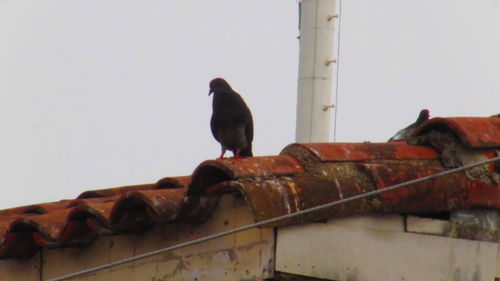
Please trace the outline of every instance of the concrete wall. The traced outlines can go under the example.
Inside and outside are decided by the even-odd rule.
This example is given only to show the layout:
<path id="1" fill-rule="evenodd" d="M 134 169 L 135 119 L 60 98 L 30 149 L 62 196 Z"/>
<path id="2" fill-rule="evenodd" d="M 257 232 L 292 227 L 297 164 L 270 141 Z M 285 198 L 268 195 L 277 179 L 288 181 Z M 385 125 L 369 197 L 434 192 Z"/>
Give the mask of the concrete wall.
<path id="1" fill-rule="evenodd" d="M 40 276 L 41 276 L 40 266 L 41 264 L 41 256 L 40 252 L 29 259 L 21 261 L 15 260 L 0 260 L 0 280 L 5 281 L 15 280 L 18 281 L 35 281 L 42 280 Z"/>
<path id="2" fill-rule="evenodd" d="M 403 216 L 394 215 L 392 216 L 380 216 L 333 220 L 323 223 L 316 223 L 278 228 L 277 237 L 276 264 L 277 271 L 333 280 L 408 281 L 452 281 L 493 281 L 498 274 L 497 269 L 500 261 L 498 243 L 479 241 L 405 232 L 405 221 Z"/>

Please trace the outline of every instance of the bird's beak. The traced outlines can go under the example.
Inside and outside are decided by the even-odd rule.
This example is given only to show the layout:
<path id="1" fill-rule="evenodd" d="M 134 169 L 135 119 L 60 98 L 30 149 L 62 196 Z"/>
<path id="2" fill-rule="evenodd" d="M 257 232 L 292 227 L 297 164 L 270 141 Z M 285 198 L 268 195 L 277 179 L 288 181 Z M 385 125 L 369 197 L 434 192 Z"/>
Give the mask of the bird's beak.
<path id="1" fill-rule="evenodd" d="M 209 96 L 214 92 L 212 91 L 214 90 L 210 89 L 208 95 Z"/>

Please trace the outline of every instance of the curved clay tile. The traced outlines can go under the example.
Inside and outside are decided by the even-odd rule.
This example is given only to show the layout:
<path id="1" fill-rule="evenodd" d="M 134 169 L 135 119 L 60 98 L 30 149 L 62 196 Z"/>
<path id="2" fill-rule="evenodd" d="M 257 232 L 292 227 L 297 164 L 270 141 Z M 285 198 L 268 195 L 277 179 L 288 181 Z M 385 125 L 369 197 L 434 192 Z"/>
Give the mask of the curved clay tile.
<path id="1" fill-rule="evenodd" d="M 433 118 L 427 121 L 414 131 L 413 136 L 421 136 L 433 130 L 442 131 L 452 131 L 466 146 L 473 148 L 477 148 L 500 147 L 500 118 L 496 117 L 452 117 L 446 118 L 436 117 L 438 118 Z"/>
<path id="2" fill-rule="evenodd" d="M 83 205 L 75 207 L 57 210 L 41 215 L 34 215 L 21 217 L 11 223 L 11 230 L 16 231 L 16 229 L 33 229 L 33 238 L 38 245 L 45 247 L 85 246 L 93 240 L 95 234 L 91 232 L 86 223 L 86 218 L 90 216 L 94 216 L 95 212 L 83 209 Z"/>
<path id="3" fill-rule="evenodd" d="M 439 155 L 432 149 L 420 146 L 409 145 L 403 142 L 379 143 L 366 143 L 297 143 L 291 144 L 285 147 L 280 154 L 293 156 L 305 163 L 328 162 L 334 162 L 349 161 L 347 162 L 370 160 L 380 160 L 389 159 L 393 160 L 400 159 L 435 159 Z"/>
<path id="4" fill-rule="evenodd" d="M 144 190 L 153 189 L 156 187 L 156 183 L 152 184 L 148 184 L 134 185 L 119 187 L 95 190 L 86 191 L 81 194 L 76 198 L 80 199 L 95 198 L 101 197 L 118 196 L 123 194 L 129 191 L 136 190 Z"/>
<path id="5" fill-rule="evenodd" d="M 345 198 L 351 196 L 351 194 L 358 194 L 361 189 L 368 189 L 371 187 L 354 187 L 351 185 L 342 185 L 326 179 L 304 174 L 291 177 L 278 177 L 270 179 L 244 180 L 229 181 L 224 184 L 217 190 L 211 190 L 215 193 L 223 192 L 229 189 L 238 190 L 246 200 L 252 211 L 255 221 L 262 221 L 279 216 L 288 214 Z M 374 212 L 369 200 L 360 200 L 352 203 L 340 205 L 327 209 L 299 216 L 274 223 L 266 226 L 274 226 L 294 224 L 321 220 L 333 217 L 339 217 L 366 214 Z"/>
<path id="6" fill-rule="evenodd" d="M 203 194 L 205 190 L 211 186 L 225 181 L 239 179 L 261 177 L 266 177 L 292 175 L 303 172 L 304 168 L 300 162 L 294 158 L 289 156 L 265 156 L 263 157 L 249 157 L 241 159 L 228 158 L 206 161 L 200 164 L 195 170 L 188 188 L 187 195 L 196 195 Z"/>
<path id="7" fill-rule="evenodd" d="M 130 191 L 122 195 L 112 208 L 110 222 L 108 226 L 112 233 L 141 233 L 147 230 L 156 222 L 163 222 L 175 220 L 178 216 L 182 207 L 186 191 L 186 188 L 176 188 L 174 189 L 138 190 Z"/>
<path id="8" fill-rule="evenodd" d="M 191 180 L 191 176 L 189 175 L 190 176 L 170 177 L 165 177 L 157 181 L 156 184 L 155 189 L 179 188 L 186 187 L 187 187 L 189 183 Z"/>
<path id="9" fill-rule="evenodd" d="M 177 188 L 175 189 L 153 190 L 132 191 L 127 194 L 126 198 L 135 198 L 143 202 L 147 206 L 146 210 L 148 215 L 156 222 L 164 222 L 176 220 L 184 203 L 185 194 L 187 189 L 185 188 Z M 126 205 L 116 209 L 126 209 Z M 118 201 L 117 205 L 121 203 Z"/>
<path id="10" fill-rule="evenodd" d="M 454 210 L 465 207 L 466 187 L 463 173 L 445 176 L 400 188 L 392 191 L 381 193 L 377 196 L 380 201 L 380 209 L 385 213 L 407 213 L 416 214 L 437 213 Z M 386 163 L 382 164 L 366 163 L 359 163 L 358 166 L 367 173 L 375 183 L 375 189 L 377 190 L 397 184 L 435 174 L 445 170 L 438 161 L 424 163 L 425 165 L 401 163 Z"/>
<path id="11" fill-rule="evenodd" d="M 34 242 L 31 231 L 18 231 L 13 233 L 12 232 L 8 232 L 1 236 L 0 253 L 0 259 L 6 259 L 10 258 L 19 259 L 25 259 L 29 258 L 37 252 L 41 248 Z"/>

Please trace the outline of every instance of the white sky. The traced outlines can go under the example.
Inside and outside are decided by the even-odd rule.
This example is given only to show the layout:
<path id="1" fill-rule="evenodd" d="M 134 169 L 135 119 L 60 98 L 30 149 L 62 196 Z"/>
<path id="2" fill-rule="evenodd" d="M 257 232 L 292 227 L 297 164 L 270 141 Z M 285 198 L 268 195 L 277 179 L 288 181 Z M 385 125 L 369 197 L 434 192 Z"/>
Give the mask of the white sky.
<path id="1" fill-rule="evenodd" d="M 207 97 L 209 80 L 218 76 L 224 77 L 246 100 L 253 112 L 255 125 L 254 155 L 274 155 L 294 140 L 298 51 L 298 4 L 295 0 L 213 1 L 102 1 L 28 1 L 0 0 L 0 179 L 2 183 L 0 209 L 76 197 L 85 190 L 154 182 L 164 176 L 178 176 L 190 174 L 202 160 L 217 158 L 220 147 L 210 134 L 211 97 Z M 500 112 L 500 0 L 375 1 L 371 0 L 349 0 L 342 3 L 338 103 L 337 142 L 385 141 L 397 131 L 415 120 L 420 109 L 429 108 L 432 116 L 487 116 Z"/>

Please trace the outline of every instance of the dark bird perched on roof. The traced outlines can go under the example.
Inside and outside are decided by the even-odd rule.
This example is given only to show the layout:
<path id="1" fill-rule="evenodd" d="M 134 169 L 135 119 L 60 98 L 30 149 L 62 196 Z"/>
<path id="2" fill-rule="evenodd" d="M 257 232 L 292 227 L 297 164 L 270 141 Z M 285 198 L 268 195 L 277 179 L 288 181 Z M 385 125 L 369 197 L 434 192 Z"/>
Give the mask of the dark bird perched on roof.
<path id="1" fill-rule="evenodd" d="M 392 137 L 388 140 L 389 142 L 400 141 L 404 141 L 410 136 L 413 131 L 423 123 L 429 119 L 429 111 L 428 109 L 424 109 L 422 110 L 421 110 L 419 115 L 417 119 L 414 123 L 399 131 Z"/>
<path id="2" fill-rule="evenodd" d="M 213 111 L 210 123 L 213 136 L 221 145 L 221 154 L 219 158 L 223 158 L 226 150 L 231 150 L 235 158 L 249 156 L 253 156 L 252 152 L 253 130 L 253 120 L 250 110 L 240 95 L 232 89 L 230 85 L 222 78 L 215 78 L 210 83 L 210 88 L 209 95 L 214 93 L 212 105 Z"/>

